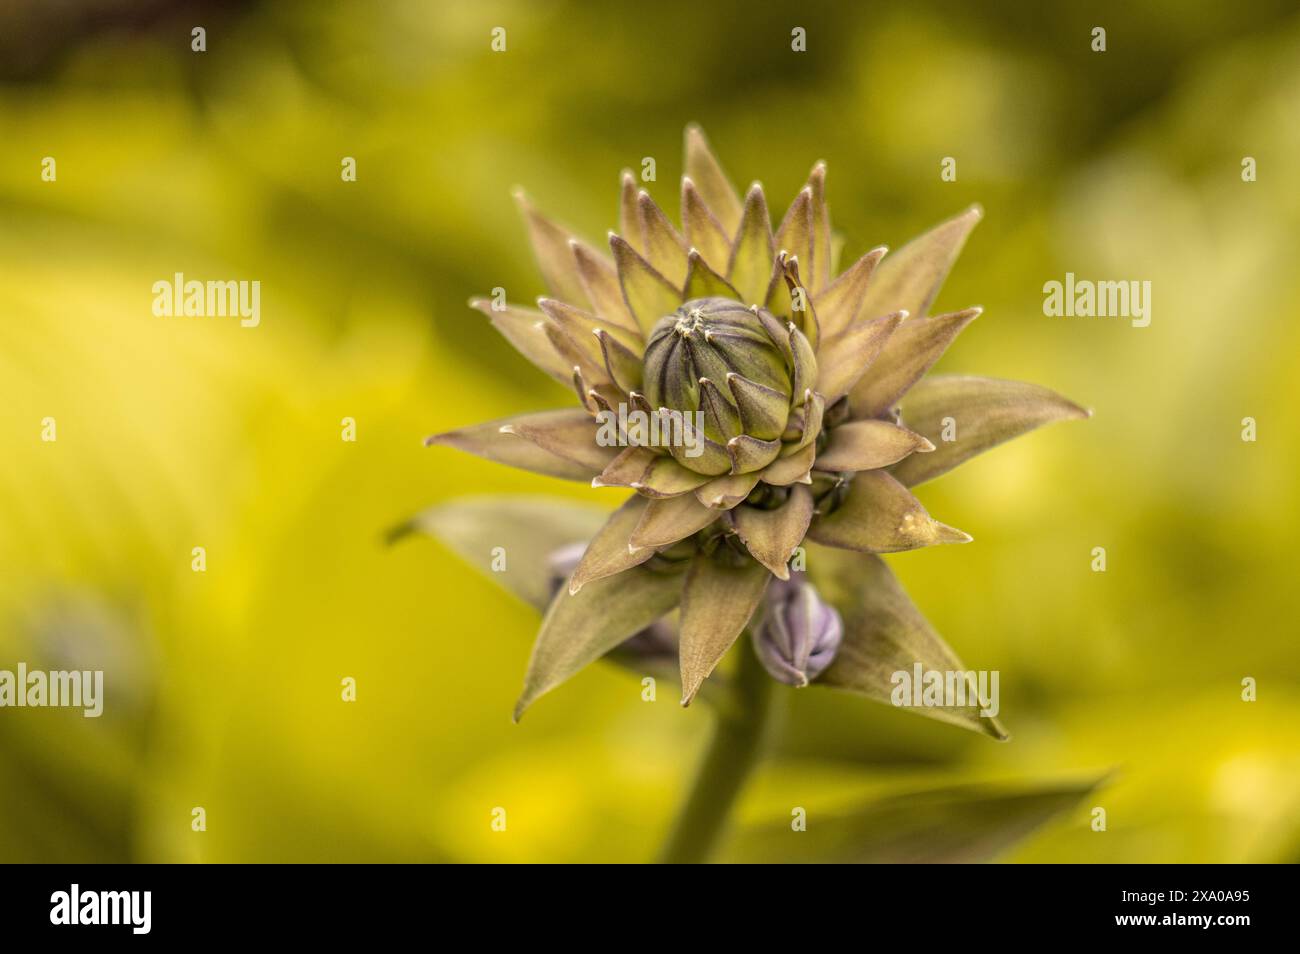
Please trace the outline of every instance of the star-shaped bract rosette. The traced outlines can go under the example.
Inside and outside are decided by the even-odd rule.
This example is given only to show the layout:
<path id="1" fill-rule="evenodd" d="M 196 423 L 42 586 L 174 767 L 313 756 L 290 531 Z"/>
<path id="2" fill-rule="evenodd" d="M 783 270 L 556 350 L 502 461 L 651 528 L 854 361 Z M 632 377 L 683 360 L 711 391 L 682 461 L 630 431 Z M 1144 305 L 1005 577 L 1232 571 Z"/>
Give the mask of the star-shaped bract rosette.
<path id="1" fill-rule="evenodd" d="M 857 554 L 848 565 L 820 549 L 806 576 L 830 594 L 844 625 L 832 662 L 820 654 L 816 679 L 802 680 L 784 663 L 764 662 L 784 682 L 834 685 L 887 701 L 889 666 L 963 669 L 953 653 L 920 617 L 876 554 L 971 540 L 968 535 L 931 517 L 910 489 L 1013 437 L 1055 420 L 1087 417 L 1088 411 L 1040 386 L 971 376 L 925 376 L 959 333 L 979 316 L 980 308 L 931 315 L 930 306 L 981 212 L 971 207 L 891 254 L 876 247 L 841 270 L 827 203 L 825 164 L 818 163 L 774 230 L 761 184 L 739 196 L 698 128 L 689 127 L 678 227 L 626 171 L 621 183 L 619 225 L 605 254 L 541 214 L 521 192 L 518 198 L 549 293 L 533 308 L 473 301 L 508 341 L 543 372 L 576 390 L 575 405 L 461 428 L 428 439 L 526 470 L 633 492 L 590 538 L 578 562 L 550 595 L 516 715 L 542 694 L 652 625 L 675 615 L 683 704 L 688 703 L 746 627 L 762 618 L 770 580 L 790 581 L 790 557 L 808 542 Z M 465 515 L 452 503 L 418 518 L 434 533 L 466 542 Z M 918 710 L 1003 737 L 1000 725 L 968 706 Z M 941 439 L 948 420 L 957 422 L 959 439 Z"/>

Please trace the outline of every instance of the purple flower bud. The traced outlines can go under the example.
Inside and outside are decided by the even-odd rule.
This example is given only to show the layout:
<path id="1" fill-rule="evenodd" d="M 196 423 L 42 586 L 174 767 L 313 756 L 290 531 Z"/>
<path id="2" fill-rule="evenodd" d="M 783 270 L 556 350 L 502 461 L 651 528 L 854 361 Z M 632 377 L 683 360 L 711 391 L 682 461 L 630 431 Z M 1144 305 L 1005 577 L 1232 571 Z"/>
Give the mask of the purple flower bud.
<path id="1" fill-rule="evenodd" d="M 811 584 L 797 576 L 788 581 L 773 581 L 767 592 L 764 617 L 753 630 L 754 649 L 764 667 L 778 681 L 797 687 L 805 686 L 829 667 L 839 649 L 843 634 L 842 619 L 834 607 L 823 601 Z"/>
<path id="2" fill-rule="evenodd" d="M 560 547 L 550 552 L 547 557 L 547 568 L 549 572 L 550 593 L 552 597 L 568 580 L 579 564 L 588 544 L 584 541 L 578 541 Z"/>

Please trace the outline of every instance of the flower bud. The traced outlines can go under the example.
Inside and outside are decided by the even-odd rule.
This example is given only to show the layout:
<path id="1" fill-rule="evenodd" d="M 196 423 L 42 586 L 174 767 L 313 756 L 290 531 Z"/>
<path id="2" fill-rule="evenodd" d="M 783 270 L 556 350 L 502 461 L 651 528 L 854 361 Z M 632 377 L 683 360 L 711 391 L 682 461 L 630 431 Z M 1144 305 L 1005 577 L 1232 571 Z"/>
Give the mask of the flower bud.
<path id="1" fill-rule="evenodd" d="M 812 585 L 797 576 L 788 581 L 774 580 L 768 589 L 764 618 L 753 631 L 755 651 L 767 671 L 778 681 L 797 687 L 805 686 L 830 666 L 841 644 L 843 633 L 842 619 L 834 607 L 822 600 Z"/>
<path id="2" fill-rule="evenodd" d="M 660 319 L 650 334 L 646 350 L 643 378 L 646 398 L 652 408 L 682 415 L 687 426 L 701 425 L 704 433 L 703 452 L 686 453 L 686 448 L 669 447 L 674 457 L 691 471 L 711 475 L 751 473 L 768 465 L 781 453 L 784 444 L 802 437 L 805 415 L 792 413 L 808 399 L 804 385 L 815 379 L 812 351 L 798 328 L 782 322 L 760 307 L 749 308 L 726 298 L 701 298 L 688 301 L 672 314 Z"/>

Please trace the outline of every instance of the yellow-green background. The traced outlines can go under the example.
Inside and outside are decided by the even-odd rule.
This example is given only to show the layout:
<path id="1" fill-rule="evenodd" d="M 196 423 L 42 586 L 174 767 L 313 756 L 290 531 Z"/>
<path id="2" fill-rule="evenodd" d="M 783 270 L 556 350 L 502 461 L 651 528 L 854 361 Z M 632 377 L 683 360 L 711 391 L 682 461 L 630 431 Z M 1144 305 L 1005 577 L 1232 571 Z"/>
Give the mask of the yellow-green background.
<path id="1" fill-rule="evenodd" d="M 762 180 L 781 209 L 815 159 L 828 160 L 832 217 L 853 248 L 901 241 L 975 200 L 987 213 L 939 299 L 940 307 L 986 307 L 939 367 L 1042 382 L 1095 409 L 1095 419 L 1031 435 L 921 489 L 931 513 L 974 534 L 974 545 L 903 554 L 890 561 L 921 608 L 972 668 L 999 669 L 1008 745 L 855 698 L 808 690 L 786 700 L 775 750 L 740 809 L 752 821 L 843 804 L 872 791 L 959 781 L 1110 778 L 1104 787 L 1007 857 L 1027 861 L 1232 861 L 1300 858 L 1300 663 L 1296 569 L 1300 297 L 1300 20 L 1291 4 L 990 4 L 909 2 L 838 5 L 367 2 L 230 4 L 18 0 L 0 19 L 0 669 L 23 661 L 108 670 L 107 714 L 95 721 L 69 710 L 0 710 L 0 860 L 635 860 L 651 856 L 709 725 L 704 708 L 679 709 L 668 686 L 648 705 L 634 676 L 599 664 L 543 700 L 518 727 L 509 722 L 536 616 L 427 538 L 384 548 L 384 529 L 432 503 L 479 491 L 550 493 L 612 505 L 619 497 L 419 445 L 428 432 L 570 400 L 514 353 L 464 301 L 499 285 L 520 302 L 542 292 L 508 189 L 517 184 L 591 240 L 614 224 L 617 171 L 657 158 L 656 197 L 675 211 L 682 126 L 700 120 L 737 181 Z M 151 284 L 174 274 L 262 281 L 262 326 L 151 316 Z M 1065 274 L 1153 282 L 1153 324 L 1044 317 L 1042 284 Z M 208 53 L 189 52 L 191 26 L 206 26 Z M 359 182 L 340 182 L 340 157 L 357 157 Z M 508 808 L 508 832 L 489 831 L 492 807 Z M 190 572 L 191 547 L 207 547 L 207 573 Z M 1091 806 L 1108 809 L 1106 833 L 1088 829 Z M 941 157 L 957 158 L 958 182 L 940 182 Z M 508 52 L 489 52 L 493 26 L 507 28 Z M 792 27 L 807 28 L 808 53 L 790 52 Z M 1259 182 L 1242 183 L 1242 156 L 1258 159 Z M 1094 546 L 1107 547 L 1108 572 L 1089 571 Z M 1258 702 L 1240 701 L 1242 677 L 1258 679 Z M 1089 50 L 1095 25 L 1108 28 L 1108 52 Z M 43 156 L 57 158 L 58 182 L 40 181 Z M 342 677 L 358 680 L 358 702 L 340 701 Z M 357 419 L 358 442 L 340 441 L 342 417 Z M 1244 416 L 1258 419 L 1259 441 L 1239 439 Z M 39 440 L 45 416 L 57 418 L 58 442 Z M 207 809 L 207 832 L 191 832 L 192 807 Z"/>

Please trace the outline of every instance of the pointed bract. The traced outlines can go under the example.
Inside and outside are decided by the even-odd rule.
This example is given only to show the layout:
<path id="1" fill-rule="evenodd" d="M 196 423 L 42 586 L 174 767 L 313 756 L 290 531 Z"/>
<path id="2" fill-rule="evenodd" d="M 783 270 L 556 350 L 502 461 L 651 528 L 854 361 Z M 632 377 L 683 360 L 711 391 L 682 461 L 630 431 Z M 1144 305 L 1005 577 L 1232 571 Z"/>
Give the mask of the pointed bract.
<path id="1" fill-rule="evenodd" d="M 960 332 L 982 312 L 977 308 L 921 319 L 904 321 L 890 337 L 875 359 L 871 372 L 863 376 L 851 390 L 850 403 L 854 417 L 878 417 L 889 411 L 903 394 L 930 369 Z"/>
<path id="2" fill-rule="evenodd" d="M 581 357 L 581 363 L 584 368 L 594 368 L 599 372 L 604 370 L 606 366 L 600 340 L 595 332 L 604 331 L 635 358 L 641 343 L 634 333 L 603 321 L 591 313 L 555 299 L 539 298 L 538 303 L 542 311 L 567 337 L 572 347 L 570 354 L 577 352 Z"/>
<path id="3" fill-rule="evenodd" d="M 562 384 L 568 386 L 572 375 L 572 362 L 557 350 L 547 335 L 544 327 L 545 317 L 540 311 L 509 306 L 499 311 L 493 309 L 491 300 L 486 299 L 472 299 L 469 305 L 487 316 L 495 329 L 503 335 L 516 350 L 538 368 Z"/>
<path id="4" fill-rule="evenodd" d="M 649 502 L 643 497 L 634 494 L 612 515 L 590 541 L 568 583 L 569 592 L 576 595 L 585 584 L 621 573 L 648 560 L 653 554 L 652 550 L 630 552 L 628 546 L 630 536 L 643 514 Z"/>
<path id="5" fill-rule="evenodd" d="M 646 191 L 642 189 L 638 194 L 638 212 L 645 259 L 672 284 L 681 287 L 686 277 L 686 258 L 687 246 L 685 241 L 669 221 L 667 217 Z"/>
<path id="6" fill-rule="evenodd" d="M 951 376 L 937 375 L 924 378 L 906 394 L 902 406 L 903 417 L 908 426 L 927 436 L 936 448 L 935 453 L 904 460 L 893 469 L 894 476 L 907 486 L 914 486 L 945 473 L 977 454 L 1043 425 L 1057 421 L 1087 419 L 1091 412 L 1045 388 L 1027 383 L 972 376 Z M 948 434 L 946 423 L 950 418 L 952 430 Z"/>
<path id="7" fill-rule="evenodd" d="M 810 526 L 808 536 L 814 541 L 838 548 L 875 553 L 904 551 L 932 545 L 969 542 L 971 536 L 932 519 L 923 506 L 898 481 L 882 470 L 862 471 L 854 477 L 844 501 L 830 513 L 819 515 Z"/>
<path id="8" fill-rule="evenodd" d="M 693 494 L 663 499 L 651 500 L 629 541 L 630 549 L 666 547 L 703 529 L 718 518 L 719 513 L 698 501 Z"/>
<path id="9" fill-rule="evenodd" d="M 777 260 L 780 264 L 780 277 L 787 290 L 788 306 L 785 311 L 799 328 L 816 354 L 820 346 L 822 337 L 819 321 L 812 294 L 806 286 L 800 272 L 800 259 L 796 256 L 788 256 L 783 252 L 778 252 Z M 769 301 L 774 297 L 769 292 Z"/>
<path id="10" fill-rule="evenodd" d="M 810 443 L 792 455 L 779 458 L 764 470 L 762 478 L 764 482 L 777 486 L 786 486 L 798 483 L 810 483 L 810 471 L 816 456 L 816 443 Z"/>
<path id="11" fill-rule="evenodd" d="M 580 241 L 574 240 L 571 245 L 580 280 L 596 315 L 606 322 L 626 330 L 640 338 L 641 330 L 625 301 L 615 265 L 608 258 Z"/>
<path id="12" fill-rule="evenodd" d="M 594 488 L 623 486 L 632 487 L 640 483 L 646 471 L 659 456 L 658 452 L 647 447 L 632 446 L 622 449 L 592 482 Z"/>
<path id="13" fill-rule="evenodd" d="M 571 233 L 538 212 L 522 190 L 517 190 L 515 197 L 526 222 L 536 258 L 550 294 L 555 297 L 585 307 L 589 305 L 570 247 Z"/>
<path id="14" fill-rule="evenodd" d="M 727 375 L 727 383 L 736 402 L 744 431 L 760 440 L 774 440 L 780 438 L 789 418 L 789 397 L 775 390 L 752 381 L 739 374 L 733 372 Z"/>
<path id="15" fill-rule="evenodd" d="M 741 294 L 742 304 L 765 304 L 773 275 L 774 248 L 769 215 L 762 187 L 756 183 L 751 188 L 746 198 L 742 220 L 738 229 L 728 268 L 727 280 Z"/>
<path id="16" fill-rule="evenodd" d="M 641 387 L 642 381 L 643 364 L 639 355 L 623 344 L 607 330 L 599 328 L 593 332 L 598 341 L 604 360 L 604 366 L 612 382 L 624 391 L 631 392 Z"/>
<path id="17" fill-rule="evenodd" d="M 514 716 L 516 722 L 532 702 L 676 607 L 681 597 L 682 578 L 680 573 L 659 572 L 637 567 L 614 576 L 588 583 L 574 596 L 565 585 L 557 593 L 546 614 L 529 662 L 523 691 L 515 707 Z"/>
<path id="18" fill-rule="evenodd" d="M 603 357 L 598 354 L 598 342 L 595 350 L 588 342 L 576 340 L 556 321 L 547 316 L 547 320 L 541 325 L 541 329 L 553 349 L 570 364 L 572 375 L 571 380 L 582 404 L 594 413 L 590 405 L 589 390 L 599 385 L 607 385 L 611 383 L 603 363 Z"/>
<path id="19" fill-rule="evenodd" d="M 877 269 L 864 297 L 861 314 L 866 318 L 904 309 L 915 318 L 927 317 L 931 305 L 964 244 L 966 238 L 983 215 L 979 206 L 973 206 L 962 213 L 930 230 L 886 257 Z"/>
<path id="20" fill-rule="evenodd" d="M 810 562 L 819 589 L 833 600 L 844 620 L 844 636 L 834 662 L 815 684 L 848 690 L 886 704 L 893 704 L 898 684 L 892 674 L 902 671 L 912 676 L 918 664 L 924 672 L 969 673 L 959 658 L 920 614 L 883 561 L 877 556 L 824 554 L 819 551 Z M 907 711 L 959 725 L 1004 741 L 1008 735 L 995 717 L 982 715 L 977 692 L 971 691 L 965 706 L 914 706 L 909 696 Z"/>
<path id="21" fill-rule="evenodd" d="M 682 219 L 685 238 L 689 247 L 697 249 L 713 270 L 720 274 L 727 269 L 730 258 L 733 231 L 725 229 L 709 209 L 691 179 L 684 176 L 682 187 Z"/>
<path id="22" fill-rule="evenodd" d="M 651 498 L 668 498 L 690 493 L 711 480 L 708 476 L 691 470 L 683 466 L 670 456 L 658 456 L 650 465 L 642 476 L 635 488 L 641 493 Z"/>
<path id="23" fill-rule="evenodd" d="M 730 181 L 710 147 L 701 129 L 693 124 L 687 127 L 685 135 L 685 174 L 693 181 L 709 210 L 730 236 L 735 234 L 742 216 L 742 206 Z"/>
<path id="24" fill-rule="evenodd" d="M 733 462 L 731 474 L 743 474 L 760 470 L 765 467 L 777 457 L 783 447 L 780 441 L 761 441 L 748 435 L 740 435 L 728 441 L 726 446 Z"/>
<path id="25" fill-rule="evenodd" d="M 711 557 L 697 556 L 688 570 L 681 597 L 680 660 L 683 693 L 682 705 L 690 705 L 701 685 L 742 632 L 759 603 L 771 577 L 767 569 L 755 562 L 748 561 L 738 567 Z"/>
<path id="26" fill-rule="evenodd" d="M 636 319 L 644 337 L 648 340 L 650 332 L 659 319 L 672 313 L 681 303 L 680 292 L 618 235 L 610 235 L 610 242 L 626 303 Z"/>
<path id="27" fill-rule="evenodd" d="M 429 437 L 425 444 L 454 447 L 488 459 L 538 473 L 573 480 L 589 481 L 606 467 L 618 452 L 618 448 L 599 446 L 596 442 L 596 425 L 588 413 L 580 409 L 562 409 L 519 415 L 447 432 Z"/>
<path id="28" fill-rule="evenodd" d="M 897 312 L 871 320 L 858 322 L 845 333 L 824 345 L 818 360 L 819 372 L 817 386 L 828 402 L 832 404 L 851 391 L 864 379 L 906 317 L 905 312 Z"/>
<path id="29" fill-rule="evenodd" d="M 696 498 L 707 506 L 720 510 L 728 510 L 736 506 L 745 499 L 758 483 L 761 475 L 757 472 L 747 474 L 729 475 L 714 478 L 695 490 Z"/>
<path id="30" fill-rule="evenodd" d="M 830 284 L 832 273 L 832 236 L 829 211 L 826 200 L 826 164 L 818 161 L 810 172 L 809 185 L 812 191 L 813 239 L 813 267 L 808 277 L 812 291 L 817 295 Z"/>
<path id="31" fill-rule="evenodd" d="M 883 246 L 874 249 L 864 255 L 826 288 L 816 292 L 818 312 L 824 340 L 831 341 L 855 325 L 871 277 L 880 260 L 884 257 L 886 250 Z"/>
<path id="32" fill-rule="evenodd" d="M 915 452 L 924 454 L 934 450 L 934 445 L 923 436 L 908 429 L 883 420 L 848 421 L 832 431 L 828 445 L 818 456 L 814 466 L 820 470 L 834 472 L 860 471 L 881 468 L 897 463 Z"/>
<path id="33" fill-rule="evenodd" d="M 621 172 L 620 184 L 619 218 L 618 233 L 639 253 L 644 253 L 644 247 L 641 230 L 638 197 L 639 190 L 636 179 L 629 169 Z"/>
<path id="34" fill-rule="evenodd" d="M 806 186 L 798 194 L 785 215 L 775 235 L 775 246 L 777 250 L 786 252 L 788 257 L 798 258 L 808 276 L 807 283 L 812 284 L 815 264 L 813 207 L 813 196 L 811 186 Z"/>
<path id="35" fill-rule="evenodd" d="M 688 300 L 711 297 L 733 298 L 739 302 L 741 296 L 721 275 L 714 271 L 697 249 L 691 248 L 688 254 L 688 271 L 682 298 Z"/>
<path id="36" fill-rule="evenodd" d="M 788 563 L 795 549 L 804 539 L 813 515 L 814 505 L 812 492 L 807 485 L 792 486 L 789 498 L 781 506 L 769 511 L 747 506 L 740 506 L 729 512 L 728 520 L 751 554 L 773 574 L 783 580 L 789 579 Z"/>

